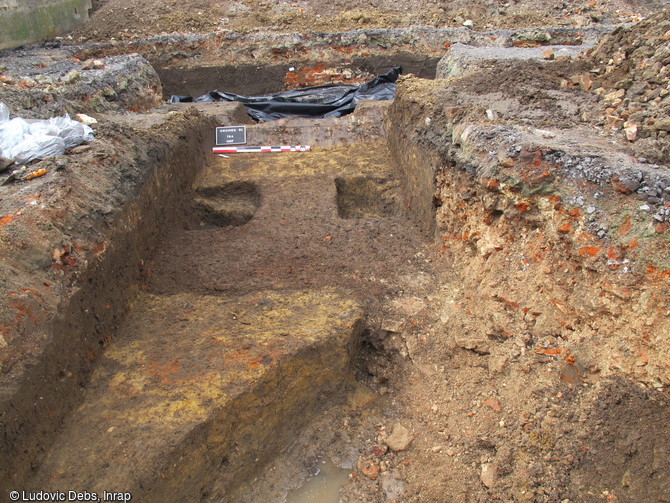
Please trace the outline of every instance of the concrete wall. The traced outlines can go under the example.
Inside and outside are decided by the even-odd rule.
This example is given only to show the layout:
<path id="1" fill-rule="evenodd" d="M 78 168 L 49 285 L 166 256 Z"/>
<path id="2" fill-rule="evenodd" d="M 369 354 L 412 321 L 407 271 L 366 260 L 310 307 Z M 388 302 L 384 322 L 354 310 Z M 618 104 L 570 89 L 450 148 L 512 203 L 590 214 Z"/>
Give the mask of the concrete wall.
<path id="1" fill-rule="evenodd" d="M 66 33 L 87 20 L 92 5 L 90 0 L 0 0 L 0 49 L 11 48 L 48 39 Z"/>

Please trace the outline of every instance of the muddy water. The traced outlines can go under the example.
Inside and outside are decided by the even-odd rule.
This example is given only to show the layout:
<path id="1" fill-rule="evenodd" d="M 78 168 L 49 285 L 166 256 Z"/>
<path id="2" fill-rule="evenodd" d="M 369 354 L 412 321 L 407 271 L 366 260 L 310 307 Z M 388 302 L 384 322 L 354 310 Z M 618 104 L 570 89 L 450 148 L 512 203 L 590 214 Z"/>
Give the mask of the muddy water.
<path id="1" fill-rule="evenodd" d="M 348 480 L 350 470 L 341 469 L 329 461 L 326 462 L 322 461 L 318 466 L 319 472 L 306 480 L 303 486 L 288 493 L 285 503 L 339 503 L 340 500 L 339 495 L 340 490 Z"/>

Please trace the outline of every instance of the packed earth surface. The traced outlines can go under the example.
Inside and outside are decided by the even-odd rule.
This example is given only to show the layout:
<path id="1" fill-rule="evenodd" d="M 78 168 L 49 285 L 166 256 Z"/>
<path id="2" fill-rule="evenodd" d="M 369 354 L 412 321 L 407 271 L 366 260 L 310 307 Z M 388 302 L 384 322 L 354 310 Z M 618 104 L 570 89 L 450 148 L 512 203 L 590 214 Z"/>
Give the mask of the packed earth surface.
<path id="1" fill-rule="evenodd" d="M 0 499 L 15 491 L 77 491 L 110 501 L 129 492 L 135 501 L 298 502 L 296 488 L 320 477 L 321 466 L 344 470 L 342 480 L 312 501 L 371 502 L 490 502 L 565 503 L 670 501 L 670 5 L 666 1 L 322 1 L 98 0 L 88 22 L 62 37 L 0 53 L 0 100 L 15 118 L 44 119 L 67 113 L 94 128 L 94 139 L 56 156 L 42 156 L 22 166 L 0 157 Z M 361 100 L 352 115 L 322 118 L 295 117 L 254 124 L 240 102 L 169 102 L 172 95 L 196 97 L 214 90 L 254 95 L 332 83 L 361 84 L 399 64 L 403 69 L 392 101 Z M 309 151 L 212 154 L 215 127 L 246 125 L 248 145 L 310 145 Z"/>

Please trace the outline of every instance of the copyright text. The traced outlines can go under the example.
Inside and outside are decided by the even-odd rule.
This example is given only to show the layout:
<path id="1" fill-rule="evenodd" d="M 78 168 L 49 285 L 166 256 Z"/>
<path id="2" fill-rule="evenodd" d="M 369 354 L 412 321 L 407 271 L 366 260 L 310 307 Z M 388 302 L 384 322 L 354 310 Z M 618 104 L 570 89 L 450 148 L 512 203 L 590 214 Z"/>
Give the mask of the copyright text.
<path id="1" fill-rule="evenodd" d="M 105 491 L 100 494 L 96 492 L 84 491 L 11 491 L 8 499 L 12 502 L 102 502 L 128 502 L 132 500 L 132 494 L 128 492 Z"/>

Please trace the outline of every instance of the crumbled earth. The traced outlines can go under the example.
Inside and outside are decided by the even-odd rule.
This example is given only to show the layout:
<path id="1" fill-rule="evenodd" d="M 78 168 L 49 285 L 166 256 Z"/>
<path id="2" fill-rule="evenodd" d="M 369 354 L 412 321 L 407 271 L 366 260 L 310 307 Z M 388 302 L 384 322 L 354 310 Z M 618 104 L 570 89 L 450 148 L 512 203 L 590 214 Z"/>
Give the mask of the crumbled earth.
<path id="1" fill-rule="evenodd" d="M 405 0 L 341 1 L 271 1 L 257 0 L 220 2 L 192 0 L 181 1 L 111 0 L 104 3 L 87 24 L 71 35 L 80 41 L 107 41 L 112 37 L 121 40 L 145 37 L 166 32 L 209 32 L 219 30 L 231 30 L 249 32 L 266 29 L 302 32 L 311 30 L 316 32 L 341 31 L 364 28 L 387 28 L 416 25 L 441 26 L 460 26 L 469 19 L 475 29 L 507 28 L 525 26 L 550 26 L 565 25 L 586 26 L 603 23 L 616 23 L 636 21 L 657 10 L 662 2 L 631 3 L 623 0 L 586 2 L 537 0 L 531 3 L 510 1 L 470 2 L 462 0 L 447 3 L 434 0 L 415 1 Z"/>
<path id="2" fill-rule="evenodd" d="M 27 119 L 41 119 L 64 114 L 121 112 L 146 110 L 162 102 L 161 82 L 154 68 L 140 55 L 113 56 L 100 59 L 93 59 L 82 62 L 67 50 L 37 51 L 30 50 L 17 50 L 8 58 L 4 58 L 0 67 L 0 101 L 10 109 L 11 117 L 19 115 Z"/>
<path id="3" fill-rule="evenodd" d="M 114 43 L 167 33 L 336 31 L 363 28 L 472 25 L 477 29 L 560 26 L 583 27 L 642 20 L 633 26 L 618 27 L 589 52 L 575 59 L 547 56 L 545 61 L 494 60 L 469 74 L 443 80 L 403 77 L 385 121 L 391 155 L 400 172 L 390 186 L 363 181 L 337 186 L 350 191 L 390 193 L 403 210 L 380 225 L 379 216 L 353 212 L 319 230 L 319 215 L 332 200 L 318 205 L 319 190 L 296 181 L 297 190 L 274 180 L 271 200 L 282 201 L 284 225 L 252 218 L 260 197 L 253 190 L 240 194 L 247 198 L 225 215 L 202 187 L 195 208 L 172 208 L 169 217 L 181 223 L 164 236 L 152 258 L 142 263 L 142 287 L 161 294 L 187 291 L 236 296 L 267 285 L 300 288 L 316 283 L 362 291 L 369 311 L 351 379 L 293 443 L 228 496 L 233 502 L 278 502 L 325 457 L 352 471 L 340 495 L 341 502 L 504 502 L 553 503 L 670 501 L 669 357 L 670 307 L 670 181 L 667 113 L 670 11 L 653 2 L 423 2 L 420 10 L 415 2 L 232 2 L 107 0 L 67 42 L 100 42 L 106 46 L 60 47 L 51 60 L 13 59 L 4 65 L 0 99 L 28 118 L 67 111 L 100 114 L 99 140 L 60 159 L 37 162 L 29 170 L 46 167 L 47 177 L 0 188 L 17 193 L 2 202 L 3 249 L 24 251 L 15 259 L 49 271 L 37 277 L 40 291 L 58 290 L 62 274 L 73 282 L 74 259 L 90 251 L 65 241 L 77 229 L 30 225 L 60 242 L 46 260 L 35 250 L 50 238 L 13 226 L 56 196 L 67 200 L 64 178 L 81 169 L 79 198 L 99 169 L 111 170 L 116 184 L 128 192 L 137 181 L 129 151 L 141 162 L 167 156 L 148 147 L 154 133 L 166 144 L 186 137 L 200 114 L 158 110 L 151 116 L 125 115 L 108 124 L 104 113 L 146 110 L 158 101 L 160 87 L 146 60 L 121 55 L 135 46 Z M 364 143 L 330 154 L 352 170 L 369 156 L 370 138 Z M 116 200 L 100 193 L 95 216 L 110 226 Z M 253 161 L 221 160 L 249 176 L 264 162 L 261 154 Z M 123 138 L 124 127 L 143 120 L 161 123 Z M 193 52 L 173 55 L 178 60 L 207 56 L 206 45 L 194 44 Z M 115 77 L 125 68 L 140 74 L 136 88 Z M 106 300 L 101 299 L 96 314 L 105 319 Z M 275 51 L 276 63 L 289 65 L 283 53 Z M 19 318 L 24 333 L 33 319 Z M 24 345 L 37 345 L 37 336 L 23 339 Z M 0 338 L 2 348 L 19 339 Z M 87 366 L 103 351 L 96 346 Z M 47 296 L 53 310 L 59 298 Z M 357 118 L 345 126 L 355 132 Z M 77 223 L 86 221 L 78 206 Z M 93 236 L 105 243 L 102 230 Z"/>
<path id="4" fill-rule="evenodd" d="M 606 38 L 589 53 L 595 66 L 590 72 L 593 91 L 601 96 L 606 107 L 604 121 L 605 126 L 620 133 L 629 142 L 635 155 L 642 157 L 653 163 L 668 164 L 670 160 L 670 140 L 668 133 L 670 126 L 668 115 L 670 108 L 670 54 L 668 43 L 670 39 L 670 11 L 664 10 L 631 28 L 618 30 Z"/>
<path id="5" fill-rule="evenodd" d="M 515 61 L 495 64 L 493 68 L 478 71 L 467 78 L 459 79 L 438 89 L 434 98 L 437 103 L 458 103 L 461 108 L 458 112 L 465 118 L 466 113 L 478 117 L 486 116 L 486 109 L 494 112 L 492 123 L 499 123 L 532 126 L 539 128 L 553 128 L 568 129 L 580 124 L 592 122 L 593 118 L 598 118 L 601 105 L 596 97 L 580 89 L 567 90 L 561 87 L 561 82 L 583 68 L 589 68 L 589 62 L 567 60 L 554 62 L 549 65 L 537 62 Z M 490 84 L 493 79 L 497 82 L 496 87 Z"/>

